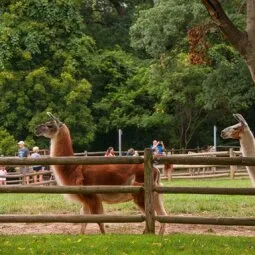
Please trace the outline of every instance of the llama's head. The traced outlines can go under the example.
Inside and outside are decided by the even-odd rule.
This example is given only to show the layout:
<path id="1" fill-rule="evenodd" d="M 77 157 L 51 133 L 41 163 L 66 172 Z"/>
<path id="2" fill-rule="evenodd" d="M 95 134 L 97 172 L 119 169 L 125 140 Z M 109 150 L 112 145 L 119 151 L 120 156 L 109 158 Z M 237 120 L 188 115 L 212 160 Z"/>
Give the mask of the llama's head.
<path id="1" fill-rule="evenodd" d="M 245 130 L 249 129 L 247 122 L 245 120 L 241 114 L 233 114 L 234 118 L 238 121 L 238 123 L 232 126 L 230 126 L 221 131 L 221 137 L 224 139 L 232 138 L 233 139 L 240 139 L 243 135 L 245 131 Z"/>
<path id="2" fill-rule="evenodd" d="M 63 125 L 63 123 L 59 121 L 56 117 L 49 112 L 47 112 L 47 114 L 51 119 L 51 121 L 46 122 L 36 127 L 35 132 L 36 135 L 39 136 L 43 136 L 51 139 L 55 137 L 57 134 L 59 130 Z"/>

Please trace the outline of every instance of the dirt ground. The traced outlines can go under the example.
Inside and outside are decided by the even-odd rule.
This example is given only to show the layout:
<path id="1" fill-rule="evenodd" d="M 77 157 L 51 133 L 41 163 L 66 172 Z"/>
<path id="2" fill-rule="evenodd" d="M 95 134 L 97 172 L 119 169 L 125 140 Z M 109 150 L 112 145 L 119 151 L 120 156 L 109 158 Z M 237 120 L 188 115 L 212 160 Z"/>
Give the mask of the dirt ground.
<path id="1" fill-rule="evenodd" d="M 0 223 L 0 235 L 8 235 L 31 234 L 70 234 L 74 235 L 80 233 L 80 224 L 64 223 L 43 223 L 38 224 L 34 223 Z M 165 235 L 177 233 L 200 234 L 206 234 L 222 236 L 240 236 L 255 237 L 255 227 L 243 226 L 223 226 L 201 225 L 179 224 L 166 224 L 166 228 Z M 105 224 L 107 233 L 122 234 L 141 234 L 144 228 L 144 223 L 111 223 L 109 224 Z M 99 229 L 97 224 L 92 223 L 87 226 L 86 234 L 99 234 Z M 159 224 L 157 224 L 156 227 L 157 233 L 159 228 Z"/>

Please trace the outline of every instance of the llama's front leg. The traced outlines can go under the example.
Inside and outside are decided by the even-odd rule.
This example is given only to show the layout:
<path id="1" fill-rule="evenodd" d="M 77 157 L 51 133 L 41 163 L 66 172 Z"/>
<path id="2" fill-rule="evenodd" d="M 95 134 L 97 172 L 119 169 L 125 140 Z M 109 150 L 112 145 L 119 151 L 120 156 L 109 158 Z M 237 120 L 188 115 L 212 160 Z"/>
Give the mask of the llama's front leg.
<path id="1" fill-rule="evenodd" d="M 90 214 L 90 210 L 88 206 L 85 204 L 83 204 L 80 210 L 80 215 L 83 215 Z M 88 223 L 81 223 L 81 234 L 85 234 L 86 228 Z"/>
<path id="2" fill-rule="evenodd" d="M 98 197 L 99 196 L 88 196 L 90 197 L 86 199 L 88 203 L 88 204 L 91 214 L 103 214 L 104 212 L 102 202 Z M 100 230 L 102 234 L 105 234 L 105 230 L 104 223 L 98 223 Z"/>

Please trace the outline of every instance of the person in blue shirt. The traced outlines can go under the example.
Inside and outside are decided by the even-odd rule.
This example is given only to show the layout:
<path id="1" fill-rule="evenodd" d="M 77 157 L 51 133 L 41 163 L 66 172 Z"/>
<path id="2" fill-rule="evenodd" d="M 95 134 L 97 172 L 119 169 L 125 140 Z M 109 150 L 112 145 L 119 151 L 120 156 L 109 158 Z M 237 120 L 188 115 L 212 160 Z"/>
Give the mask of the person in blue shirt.
<path id="1" fill-rule="evenodd" d="M 25 145 L 24 141 L 19 141 L 18 144 L 19 145 L 18 156 L 20 158 L 25 158 L 29 156 L 29 151 L 25 146 Z M 29 167 L 27 166 L 20 166 L 20 173 L 21 173 L 25 176 L 24 183 L 25 184 L 29 184 L 29 175 L 25 175 L 29 173 Z"/>
<path id="2" fill-rule="evenodd" d="M 161 141 L 153 140 L 153 142 L 151 146 L 151 149 L 153 153 L 153 155 L 163 155 L 165 154 L 164 150 L 165 152 L 165 149 L 163 141 Z"/>

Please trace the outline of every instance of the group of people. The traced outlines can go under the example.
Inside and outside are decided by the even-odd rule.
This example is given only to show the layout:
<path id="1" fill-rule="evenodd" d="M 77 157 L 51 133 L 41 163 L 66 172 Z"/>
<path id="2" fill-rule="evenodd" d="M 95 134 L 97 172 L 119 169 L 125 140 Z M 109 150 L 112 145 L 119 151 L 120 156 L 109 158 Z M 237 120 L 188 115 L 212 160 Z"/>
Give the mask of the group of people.
<path id="1" fill-rule="evenodd" d="M 26 148 L 25 143 L 24 141 L 19 141 L 18 144 L 19 145 L 18 156 L 20 158 L 24 158 L 28 157 L 35 158 L 40 158 L 41 156 L 39 153 L 39 147 L 37 146 L 33 147 L 33 151 L 30 156 L 30 154 L 29 150 Z M 33 174 L 33 179 L 34 183 L 43 182 L 43 176 L 41 172 L 42 172 L 43 168 L 41 165 L 32 166 L 32 169 L 35 174 L 34 176 Z M 20 172 L 25 175 L 25 183 L 23 184 L 29 184 L 30 178 L 31 177 L 27 174 L 31 171 L 30 170 L 28 166 L 20 166 Z"/>
<path id="2" fill-rule="evenodd" d="M 115 156 L 114 148 L 112 147 L 108 147 L 108 149 L 106 151 L 104 156 L 108 157 L 111 156 Z M 127 151 L 126 156 L 139 156 L 139 155 L 138 151 L 137 151 L 132 148 L 131 148 Z"/>
<path id="3" fill-rule="evenodd" d="M 165 146 L 163 142 L 164 141 L 153 140 L 152 145 L 150 147 L 152 151 L 153 155 L 166 155 L 165 150 Z M 139 155 L 138 151 L 134 150 L 134 148 L 131 148 L 127 151 L 126 156 L 139 156 Z M 106 151 L 104 156 L 115 156 L 114 148 L 112 147 L 108 147 L 108 149 Z"/>

